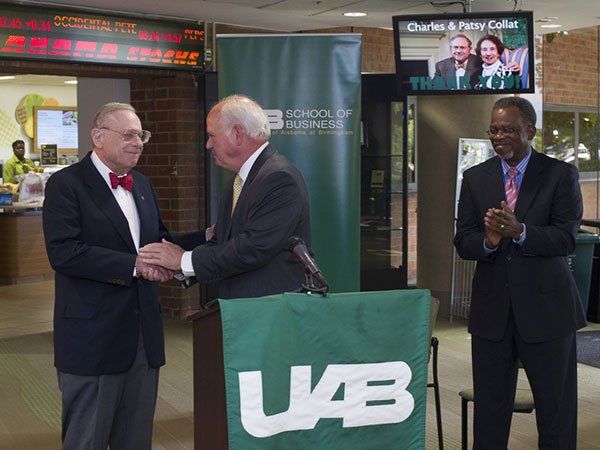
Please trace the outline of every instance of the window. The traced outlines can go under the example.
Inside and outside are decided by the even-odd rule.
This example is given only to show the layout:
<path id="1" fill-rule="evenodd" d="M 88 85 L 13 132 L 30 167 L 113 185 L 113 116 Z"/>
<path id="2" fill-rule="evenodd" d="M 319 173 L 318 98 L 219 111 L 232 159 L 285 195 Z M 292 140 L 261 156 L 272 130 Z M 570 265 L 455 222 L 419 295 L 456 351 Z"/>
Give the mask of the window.
<path id="1" fill-rule="evenodd" d="M 599 157 L 600 141 L 600 130 L 599 115 L 596 108 L 569 107 L 546 105 L 543 115 L 543 131 L 542 144 L 543 152 L 549 156 L 576 165 L 580 172 L 580 182 L 583 199 L 584 209 L 583 217 L 587 219 L 600 218 L 600 207 L 598 191 L 600 170 Z"/>
<path id="2" fill-rule="evenodd" d="M 577 111 L 551 111 L 545 110 L 543 116 L 543 152 L 549 156 L 571 163 L 577 166 L 581 172 L 595 172 L 599 170 L 598 161 L 598 114 L 593 112 Z"/>

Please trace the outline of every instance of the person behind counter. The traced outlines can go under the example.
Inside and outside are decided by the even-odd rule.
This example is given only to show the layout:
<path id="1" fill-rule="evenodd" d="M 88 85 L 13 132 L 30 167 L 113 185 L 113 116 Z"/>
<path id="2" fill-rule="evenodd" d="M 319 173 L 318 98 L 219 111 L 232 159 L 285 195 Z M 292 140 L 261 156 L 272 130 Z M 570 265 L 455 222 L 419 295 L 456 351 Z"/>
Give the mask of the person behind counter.
<path id="1" fill-rule="evenodd" d="M 4 164 L 3 173 L 3 179 L 4 183 L 18 184 L 14 177 L 17 175 L 27 173 L 29 169 L 34 167 L 33 161 L 25 157 L 25 144 L 23 140 L 15 140 L 12 144 L 14 155 Z"/>

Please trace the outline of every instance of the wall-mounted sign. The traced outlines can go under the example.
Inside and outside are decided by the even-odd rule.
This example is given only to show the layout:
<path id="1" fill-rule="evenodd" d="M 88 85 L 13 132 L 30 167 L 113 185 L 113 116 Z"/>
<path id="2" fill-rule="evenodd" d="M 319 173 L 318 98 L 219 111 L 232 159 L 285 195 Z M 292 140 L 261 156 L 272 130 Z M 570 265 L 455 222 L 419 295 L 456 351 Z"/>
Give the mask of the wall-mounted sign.
<path id="1" fill-rule="evenodd" d="M 202 26 L 191 23 L 168 22 L 107 15 L 100 15 L 72 11 L 1 5 L 0 10 L 0 58 L 29 59 L 51 61 L 63 61 L 160 67 L 173 69 L 198 70 L 203 69 L 204 31 Z"/>

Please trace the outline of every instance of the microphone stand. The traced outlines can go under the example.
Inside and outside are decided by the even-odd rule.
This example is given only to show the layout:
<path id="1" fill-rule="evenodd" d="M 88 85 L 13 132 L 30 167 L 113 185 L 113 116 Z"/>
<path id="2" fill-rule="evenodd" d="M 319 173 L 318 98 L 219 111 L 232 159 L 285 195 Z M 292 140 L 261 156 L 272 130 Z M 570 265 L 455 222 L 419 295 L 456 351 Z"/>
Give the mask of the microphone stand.
<path id="1" fill-rule="evenodd" d="M 316 287 L 314 278 L 310 270 L 307 267 L 305 270 L 305 283 L 302 283 L 300 292 L 308 294 L 313 294 L 313 293 L 322 295 L 324 298 L 327 294 L 330 287 L 326 284 L 319 283 L 320 287 Z"/>

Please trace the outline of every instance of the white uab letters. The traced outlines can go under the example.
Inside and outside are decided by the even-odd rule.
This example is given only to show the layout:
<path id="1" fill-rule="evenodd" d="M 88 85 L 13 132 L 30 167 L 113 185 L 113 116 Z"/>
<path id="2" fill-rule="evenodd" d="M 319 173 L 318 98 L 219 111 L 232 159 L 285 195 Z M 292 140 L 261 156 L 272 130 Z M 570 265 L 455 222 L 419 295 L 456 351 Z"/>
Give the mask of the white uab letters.
<path id="1" fill-rule="evenodd" d="M 259 438 L 268 437 L 286 431 L 313 429 L 321 418 L 342 418 L 344 428 L 372 425 L 399 423 L 407 419 L 414 409 L 414 398 L 406 389 L 412 377 L 412 372 L 406 363 L 400 361 L 364 364 L 328 365 L 317 385 L 311 393 L 311 366 L 292 366 L 290 378 L 290 399 L 288 411 L 268 416 L 264 415 L 263 400 L 262 371 L 239 372 L 241 421 L 244 428 L 250 435 Z M 331 400 L 342 384 L 344 384 L 344 398 L 340 400 Z M 368 401 L 376 404 L 368 405 Z"/>

